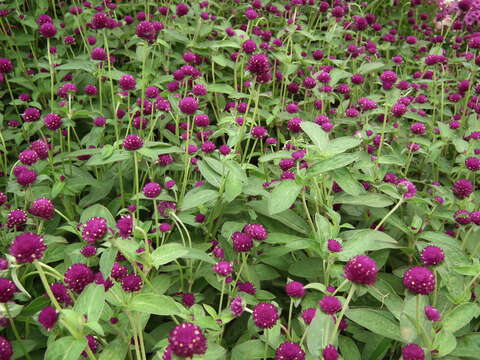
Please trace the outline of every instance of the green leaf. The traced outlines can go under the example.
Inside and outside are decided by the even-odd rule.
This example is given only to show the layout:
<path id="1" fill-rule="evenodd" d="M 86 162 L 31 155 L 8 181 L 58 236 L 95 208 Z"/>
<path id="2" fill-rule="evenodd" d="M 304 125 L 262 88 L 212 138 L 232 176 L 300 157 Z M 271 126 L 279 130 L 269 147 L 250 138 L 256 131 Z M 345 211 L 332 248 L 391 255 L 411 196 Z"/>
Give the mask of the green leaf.
<path id="1" fill-rule="evenodd" d="M 473 334 L 468 334 L 458 338 L 457 341 L 457 345 L 454 351 L 449 355 L 458 357 L 464 359 L 462 358 L 468 357 L 473 359 L 477 359 L 480 353 L 480 333 L 471 333 Z"/>
<path id="2" fill-rule="evenodd" d="M 357 161 L 359 157 L 359 153 L 345 153 L 341 154 L 338 154 L 325 160 L 321 160 L 310 168 L 309 174 L 314 176 L 323 173 L 333 170 L 345 167 L 353 162 Z"/>
<path id="3" fill-rule="evenodd" d="M 110 164 L 116 162 L 129 160 L 131 158 L 131 154 L 124 150 L 114 150 L 110 157 L 104 158 L 103 154 L 96 154 L 91 157 L 85 164 L 87 166 L 96 166 Z"/>
<path id="4" fill-rule="evenodd" d="M 108 248 L 104 250 L 100 258 L 99 264 L 101 273 L 104 277 L 105 278 L 109 277 L 118 252 L 118 250 L 112 247 L 113 248 Z"/>
<path id="5" fill-rule="evenodd" d="M 360 74 L 364 75 L 374 71 L 382 69 L 385 65 L 384 63 L 380 62 L 374 62 L 372 63 L 364 63 L 358 68 L 357 72 Z"/>
<path id="6" fill-rule="evenodd" d="M 367 206 L 377 208 L 383 208 L 392 205 L 393 201 L 388 197 L 384 195 L 380 194 L 374 194 L 370 193 L 366 194 L 362 194 L 355 196 L 350 195 L 344 193 L 336 196 L 334 201 L 335 203 L 352 205 Z"/>
<path id="7" fill-rule="evenodd" d="M 183 211 L 195 208 L 206 203 L 211 202 L 217 199 L 219 195 L 217 191 L 213 190 L 204 190 L 199 188 L 195 188 L 188 192 L 184 197 L 181 209 Z"/>
<path id="8" fill-rule="evenodd" d="M 197 163 L 198 168 L 200 172 L 207 182 L 216 187 L 219 188 L 221 184 L 221 176 L 214 171 L 205 161 L 201 160 Z"/>
<path id="9" fill-rule="evenodd" d="M 116 338 L 108 343 L 102 350 L 101 355 L 97 358 L 100 360 L 109 360 L 116 359 L 123 360 L 126 356 L 128 351 L 129 345 L 124 340 L 120 338 Z"/>
<path id="10" fill-rule="evenodd" d="M 83 211 L 80 218 L 80 222 L 83 224 L 91 218 L 96 217 L 100 217 L 105 218 L 109 227 L 114 228 L 115 228 L 116 224 L 114 217 L 112 215 L 108 209 L 104 206 L 99 204 L 96 204 L 89 207 Z"/>
<path id="11" fill-rule="evenodd" d="M 351 320 L 372 332 L 377 334 L 394 340 L 403 341 L 398 323 L 394 320 L 388 312 L 371 309 L 351 309 L 346 312 L 346 316 Z"/>
<path id="12" fill-rule="evenodd" d="M 105 305 L 105 289 L 103 285 L 99 285 L 92 283 L 87 286 L 82 292 L 75 303 L 74 310 L 82 314 L 87 315 L 88 321 L 97 321 L 99 320 Z"/>
<path id="13" fill-rule="evenodd" d="M 306 230 L 308 226 L 304 219 L 291 210 L 287 210 L 277 214 L 273 215 L 270 214 L 268 208 L 268 201 L 251 201 L 248 205 L 252 208 L 257 212 L 263 215 L 271 218 L 298 232 L 303 234 L 307 234 Z"/>
<path id="14" fill-rule="evenodd" d="M 437 335 L 435 339 L 435 346 L 438 351 L 437 357 L 441 358 L 449 354 L 453 351 L 454 351 L 457 346 L 457 341 L 454 335 L 446 330 L 442 329 Z"/>
<path id="15" fill-rule="evenodd" d="M 314 357 L 319 357 L 323 348 L 329 344 L 328 342 L 334 327 L 334 322 L 332 321 L 332 317 L 319 311 L 317 311 L 315 316 L 312 321 L 307 330 L 306 340 L 306 344 L 309 351 Z"/>
<path id="16" fill-rule="evenodd" d="M 236 174 L 232 171 L 230 171 L 227 176 L 226 178 L 225 185 L 225 191 L 223 196 L 225 200 L 225 201 L 230 202 L 232 201 L 238 196 L 242 193 L 243 185 L 241 178 L 239 178 L 237 174 Z"/>
<path id="17" fill-rule="evenodd" d="M 466 303 L 455 307 L 455 308 L 447 313 L 443 319 L 443 329 L 452 333 L 460 329 L 469 324 L 472 319 L 476 317 L 480 314 L 478 305 L 471 303 Z"/>
<path id="18" fill-rule="evenodd" d="M 348 194 L 353 196 L 357 196 L 365 192 L 364 188 L 358 181 L 354 179 L 349 170 L 345 168 L 340 169 L 332 170 L 332 177 L 344 191 Z"/>
<path id="19" fill-rule="evenodd" d="M 377 279 L 375 285 L 367 287 L 368 292 L 379 301 L 383 304 L 385 304 L 389 311 L 399 320 L 402 311 L 403 305 L 403 299 L 399 296 L 396 293 L 392 286 L 386 281 L 382 279 Z"/>
<path id="20" fill-rule="evenodd" d="M 127 306 L 127 310 L 139 312 L 164 316 L 177 315 L 185 314 L 186 310 L 178 303 L 174 301 L 171 297 L 157 294 L 147 294 L 139 294 L 135 295 Z"/>
<path id="21" fill-rule="evenodd" d="M 319 149 L 322 153 L 326 152 L 329 145 L 328 133 L 326 132 L 316 123 L 303 121 L 300 125 L 303 130 L 309 137 L 312 141 Z"/>
<path id="22" fill-rule="evenodd" d="M 264 343 L 260 340 L 250 340 L 235 346 L 232 351 L 232 360 L 258 359 L 264 358 L 265 352 L 265 347 Z M 267 357 L 273 357 L 273 351 L 269 348 Z"/>
<path id="23" fill-rule="evenodd" d="M 50 344 L 47 349 L 45 356 L 45 360 L 77 360 L 87 345 L 87 338 L 77 339 L 71 336 L 67 336 L 59 339 Z"/>
<path id="24" fill-rule="evenodd" d="M 334 86 L 342 79 L 349 77 L 352 75 L 351 73 L 343 70 L 337 69 L 333 69 L 330 73 L 331 80 L 330 81 L 329 85 Z"/>
<path id="25" fill-rule="evenodd" d="M 61 65 L 56 68 L 56 70 L 83 70 L 92 73 L 95 71 L 95 63 L 89 60 L 74 60 L 62 65 Z"/>
<path id="26" fill-rule="evenodd" d="M 344 231 L 340 235 L 344 240 L 342 252 L 338 254 L 340 260 L 345 261 L 349 260 L 351 257 L 362 254 L 368 251 L 377 250 L 388 248 L 399 248 L 401 247 L 398 242 L 387 234 L 383 232 L 370 229 L 361 229 L 357 230 Z"/>
<path id="27" fill-rule="evenodd" d="M 361 354 L 358 348 L 355 343 L 355 341 L 348 337 L 344 336 L 340 336 L 339 339 L 339 345 L 340 353 L 341 353 L 344 360 L 361 360 Z"/>
<path id="28" fill-rule="evenodd" d="M 151 255 L 153 264 L 157 269 L 160 266 L 168 263 L 182 257 L 188 253 L 188 249 L 180 244 L 176 243 L 168 243 L 170 244 L 163 245 L 154 250 Z"/>
<path id="29" fill-rule="evenodd" d="M 298 184 L 293 180 L 283 180 L 279 185 L 274 188 L 268 199 L 268 208 L 270 215 L 274 215 L 289 209 L 295 201 L 300 193 L 302 186 Z"/>
<path id="30" fill-rule="evenodd" d="M 340 137 L 332 139 L 328 145 L 327 152 L 329 154 L 333 155 L 343 153 L 348 150 L 353 148 L 356 147 L 362 143 L 361 139 L 354 137 L 350 137 L 344 136 L 346 137 Z"/>
<path id="31" fill-rule="evenodd" d="M 225 84 L 207 84 L 207 88 L 208 92 L 222 93 L 227 94 L 233 94 L 237 92 L 232 86 Z"/>

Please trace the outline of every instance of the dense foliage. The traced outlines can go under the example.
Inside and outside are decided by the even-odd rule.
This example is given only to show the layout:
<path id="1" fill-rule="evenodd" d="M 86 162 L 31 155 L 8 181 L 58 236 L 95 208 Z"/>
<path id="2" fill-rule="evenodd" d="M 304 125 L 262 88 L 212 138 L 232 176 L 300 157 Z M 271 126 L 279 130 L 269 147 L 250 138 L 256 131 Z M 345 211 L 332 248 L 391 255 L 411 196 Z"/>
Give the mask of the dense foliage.
<path id="1" fill-rule="evenodd" d="M 471 0 L 433 2 L 420 1 L 269 0 L 150 1 L 93 1 L 17 0 L 0 3 L 0 108 L 0 360 L 15 359 L 193 359 L 357 360 L 394 359 L 479 359 L 480 190 L 475 174 L 480 170 L 480 85 L 477 74 L 480 63 L 479 3 Z"/>

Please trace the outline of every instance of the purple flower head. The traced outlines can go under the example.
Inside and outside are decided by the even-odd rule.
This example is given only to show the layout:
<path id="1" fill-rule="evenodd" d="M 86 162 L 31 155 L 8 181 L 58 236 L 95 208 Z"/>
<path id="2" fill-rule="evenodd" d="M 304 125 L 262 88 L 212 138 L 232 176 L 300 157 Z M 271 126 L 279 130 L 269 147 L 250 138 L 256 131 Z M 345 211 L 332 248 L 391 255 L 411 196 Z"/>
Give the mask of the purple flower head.
<path id="1" fill-rule="evenodd" d="M 303 120 L 302 119 L 297 117 L 294 117 L 288 121 L 287 126 L 287 127 L 290 131 L 294 133 L 298 133 L 301 131 L 301 127 L 300 125 Z"/>
<path id="2" fill-rule="evenodd" d="M 244 292 L 251 295 L 255 295 L 256 291 L 256 289 L 254 285 L 250 282 L 237 282 L 237 287 L 240 292 Z"/>
<path id="3" fill-rule="evenodd" d="M 48 307 L 43 308 L 38 317 L 38 320 L 42 327 L 48 331 L 52 330 L 56 323 L 58 318 L 58 314 L 54 307 L 48 306 L 46 306 Z"/>
<path id="4" fill-rule="evenodd" d="M 50 287 L 55 298 L 60 304 L 70 305 L 74 303 L 73 302 L 70 296 L 67 291 L 67 288 L 61 283 L 54 283 L 50 285 Z"/>
<path id="5" fill-rule="evenodd" d="M 30 263 L 34 261 L 42 258 L 47 247 L 44 242 L 43 238 L 39 235 L 29 232 L 17 236 L 14 241 L 13 241 L 9 250 L 11 255 L 15 257 L 16 261 L 19 263 Z"/>
<path id="6" fill-rule="evenodd" d="M 337 240 L 333 239 L 329 239 L 327 242 L 327 247 L 330 252 L 335 252 L 333 253 L 341 252 L 342 250 L 342 246 Z"/>
<path id="7" fill-rule="evenodd" d="M 237 252 L 246 252 L 250 251 L 253 247 L 253 242 L 252 237 L 248 234 L 241 232 L 234 232 L 232 235 L 233 249 Z"/>
<path id="8" fill-rule="evenodd" d="M 267 239 L 268 235 L 268 232 L 263 225 L 259 224 L 248 224 L 246 225 L 245 225 L 242 231 L 243 232 L 249 235 L 254 239 L 259 241 L 263 241 Z"/>
<path id="9" fill-rule="evenodd" d="M 297 281 L 290 281 L 292 282 L 288 282 L 285 286 L 285 291 L 287 295 L 288 296 L 292 298 L 301 298 L 305 296 L 306 292 L 306 291 L 303 284 Z"/>
<path id="10" fill-rule="evenodd" d="M 52 219 L 55 214 L 55 209 L 54 205 L 49 199 L 45 198 L 39 198 L 34 201 L 31 206 L 29 210 L 30 214 L 37 217 L 41 218 L 45 220 L 49 220 Z"/>
<path id="11" fill-rule="evenodd" d="M 415 185 L 409 181 L 405 179 L 399 179 L 397 182 L 397 188 L 403 193 L 403 197 L 406 198 L 410 198 L 415 196 L 417 191 Z"/>
<path id="12" fill-rule="evenodd" d="M 457 198 L 462 199 L 469 197 L 472 194 L 473 190 L 473 186 L 471 182 L 469 180 L 465 179 L 460 179 L 456 181 L 455 181 L 452 187 L 452 190 L 454 194 Z"/>
<path id="13" fill-rule="evenodd" d="M 302 319 L 304 320 L 307 325 L 311 323 L 316 314 L 316 309 L 314 308 L 308 308 L 304 310 L 301 315 Z"/>
<path id="14" fill-rule="evenodd" d="M 367 256 L 363 255 L 359 255 L 350 259 L 347 263 L 344 268 L 344 277 L 354 283 L 361 284 L 370 285 L 374 285 L 377 277 L 378 269 L 376 262 L 371 258 Z"/>
<path id="15" fill-rule="evenodd" d="M 274 360 L 304 360 L 305 358 L 305 353 L 302 349 L 301 346 L 296 343 L 290 342 L 285 342 L 282 344 L 276 349 L 275 356 Z"/>
<path id="16" fill-rule="evenodd" d="M 45 141 L 41 140 L 35 140 L 37 141 L 33 141 L 30 145 L 30 149 L 31 149 L 36 152 L 39 158 L 40 159 L 44 159 L 48 158 L 48 153 L 50 148 L 48 144 Z"/>
<path id="17" fill-rule="evenodd" d="M 439 311 L 434 307 L 430 306 L 425 306 L 424 310 L 426 318 L 430 321 L 435 322 L 437 322 L 441 320 L 441 315 Z"/>
<path id="18" fill-rule="evenodd" d="M 0 303 L 5 303 L 11 300 L 16 292 L 17 292 L 17 288 L 13 281 L 10 280 L 5 278 L 0 278 Z"/>
<path id="19" fill-rule="evenodd" d="M 159 213 L 163 218 L 167 218 L 169 216 L 170 212 L 176 212 L 176 209 L 177 207 L 175 202 L 167 201 L 163 201 L 159 203 L 157 207 Z"/>
<path id="20" fill-rule="evenodd" d="M 117 221 L 116 226 L 119 231 L 119 235 L 124 239 L 129 237 L 132 235 L 133 227 L 133 220 L 131 216 L 132 215 L 124 215 Z"/>
<path id="21" fill-rule="evenodd" d="M 34 107 L 28 107 L 30 108 L 25 109 L 22 115 L 23 120 L 26 122 L 34 122 L 40 119 L 41 115 L 41 111 Z"/>
<path id="22" fill-rule="evenodd" d="M 122 289 L 127 292 L 133 292 L 140 291 L 142 287 L 143 283 L 141 277 L 137 275 L 133 274 L 131 274 L 122 278 L 121 283 Z"/>
<path id="23" fill-rule="evenodd" d="M 36 163 L 39 159 L 39 157 L 37 153 L 33 150 L 29 149 L 26 149 L 19 154 L 19 159 L 22 164 L 28 165 L 32 165 Z"/>
<path id="24" fill-rule="evenodd" d="M 267 131 L 264 127 L 260 126 L 254 126 L 251 131 L 251 135 L 256 138 L 260 139 L 264 138 L 268 135 Z"/>
<path id="25" fill-rule="evenodd" d="M 325 360 L 336 360 L 338 359 L 340 355 L 339 355 L 338 351 L 335 346 L 331 345 L 327 345 L 323 350 L 322 352 L 323 358 Z"/>
<path id="26" fill-rule="evenodd" d="M 170 332 L 168 340 L 172 350 L 176 356 L 183 358 L 190 358 L 194 355 L 204 355 L 207 349 L 207 341 L 200 328 L 194 324 L 186 322 L 178 325 Z"/>
<path id="27" fill-rule="evenodd" d="M 473 172 L 480 170 L 480 158 L 474 157 L 470 157 L 465 160 L 465 164 L 466 168 Z"/>
<path id="28" fill-rule="evenodd" d="M 156 39 L 157 35 L 157 32 L 152 22 L 146 21 L 141 21 L 136 27 L 136 35 L 141 38 L 150 42 L 152 42 Z"/>
<path id="29" fill-rule="evenodd" d="M 445 258 L 444 252 L 443 251 L 440 247 L 434 246 L 428 246 L 423 249 L 421 253 L 421 257 L 423 264 L 428 266 L 437 265 L 443 262 Z"/>
<path id="30" fill-rule="evenodd" d="M 150 182 L 145 185 L 143 189 L 143 193 L 146 197 L 151 198 L 156 198 L 161 193 L 162 189 L 160 185 L 158 183 L 154 182 Z"/>
<path id="31" fill-rule="evenodd" d="M 88 257 L 92 257 L 92 256 L 96 255 L 97 251 L 97 249 L 95 246 L 91 245 L 88 245 L 84 247 L 80 250 L 80 253 L 84 256 L 88 258 Z"/>
<path id="32" fill-rule="evenodd" d="M 0 359 L 3 360 L 10 360 L 12 355 L 13 355 L 13 348 L 9 340 L 1 336 L 0 337 Z"/>
<path id="33" fill-rule="evenodd" d="M 342 306 L 342 305 L 340 301 L 337 297 L 333 296 L 325 296 L 320 300 L 319 304 L 320 308 L 323 312 L 327 314 L 332 315 L 336 313 L 341 310 Z"/>
<path id="34" fill-rule="evenodd" d="M 197 110 L 199 106 L 197 99 L 193 97 L 185 97 L 180 100 L 179 104 L 179 108 L 181 112 L 185 114 L 190 115 L 194 114 Z"/>
<path id="35" fill-rule="evenodd" d="M 12 228 L 21 229 L 28 219 L 27 214 L 24 210 L 18 209 L 14 209 L 9 212 L 7 216 L 7 223 L 6 223 L 8 228 Z"/>
<path id="36" fill-rule="evenodd" d="M 228 276 L 232 274 L 233 270 L 233 265 L 231 262 L 225 261 L 220 261 L 213 266 L 213 271 L 217 274 L 221 276 Z"/>
<path id="37" fill-rule="evenodd" d="M 244 311 L 245 305 L 243 300 L 242 297 L 238 296 L 231 301 L 230 308 L 232 314 L 236 317 L 241 316 Z"/>
<path id="38" fill-rule="evenodd" d="M 256 305 L 253 310 L 253 320 L 256 326 L 262 329 L 269 329 L 273 327 L 277 322 L 279 317 L 277 308 L 273 304 L 263 302 Z"/>
<path id="39" fill-rule="evenodd" d="M 126 136 L 123 142 L 123 147 L 127 150 L 134 151 L 139 149 L 143 146 L 144 142 L 142 138 L 140 136 L 133 134 L 131 134 Z"/>
<path id="40" fill-rule="evenodd" d="M 35 182 L 37 178 L 37 174 L 35 170 L 30 169 L 26 167 L 17 166 L 14 170 L 14 174 L 16 177 L 17 182 L 22 186 L 27 186 L 31 185 Z M 16 171 L 17 169 L 18 167 L 18 171 Z"/>
<path id="41" fill-rule="evenodd" d="M 51 38 L 55 36 L 57 32 L 57 30 L 54 24 L 50 22 L 48 22 L 40 25 L 39 30 L 40 34 L 44 37 L 47 38 Z"/>
<path id="42" fill-rule="evenodd" d="M 113 265 L 111 272 L 111 274 L 110 274 L 112 278 L 118 281 L 121 281 L 128 273 L 128 269 L 124 266 L 117 262 L 116 261 Z"/>
<path id="43" fill-rule="evenodd" d="M 403 360 L 424 360 L 425 358 L 424 351 L 419 345 L 413 344 L 408 344 L 402 348 L 402 356 Z"/>
<path id="44" fill-rule="evenodd" d="M 125 91 L 134 90 L 136 86 L 136 82 L 135 78 L 131 75 L 129 74 L 124 74 L 126 75 L 122 75 L 119 80 L 119 85 L 121 89 Z"/>
<path id="45" fill-rule="evenodd" d="M 480 211 L 473 211 L 475 212 L 471 212 L 470 215 L 471 221 L 477 225 L 480 225 Z"/>
<path id="46" fill-rule="evenodd" d="M 44 118 L 44 124 L 46 128 L 53 131 L 57 130 L 61 127 L 63 123 L 62 119 L 60 115 L 53 113 L 49 113 L 51 114 L 47 114 Z"/>
<path id="47" fill-rule="evenodd" d="M 99 217 L 95 217 L 90 219 L 83 225 L 82 234 L 82 239 L 88 243 L 92 244 L 99 240 L 106 234 L 107 230 L 107 222 L 105 218 Z"/>
<path id="48" fill-rule="evenodd" d="M 403 276 L 403 285 L 412 292 L 416 294 L 427 295 L 434 291 L 435 287 L 435 277 L 433 273 L 427 268 L 419 266 L 414 266 L 406 271 Z"/>
<path id="49" fill-rule="evenodd" d="M 91 52 L 91 58 L 94 60 L 103 61 L 107 60 L 107 52 L 102 48 L 93 48 Z"/>
<path id="50" fill-rule="evenodd" d="M 82 292 L 84 288 L 95 280 L 95 276 L 92 270 L 87 266 L 83 264 L 74 264 L 69 267 L 65 273 L 64 277 L 64 281 L 68 287 L 68 288 L 78 294 Z"/>

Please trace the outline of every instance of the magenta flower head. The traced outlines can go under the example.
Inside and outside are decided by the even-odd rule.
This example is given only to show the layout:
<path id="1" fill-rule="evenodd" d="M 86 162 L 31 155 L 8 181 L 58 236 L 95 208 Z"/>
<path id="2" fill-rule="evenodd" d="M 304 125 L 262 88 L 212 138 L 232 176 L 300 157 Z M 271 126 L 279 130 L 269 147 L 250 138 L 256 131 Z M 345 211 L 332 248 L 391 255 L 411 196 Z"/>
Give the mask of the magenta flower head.
<path id="1" fill-rule="evenodd" d="M 363 255 L 359 255 L 350 259 L 347 263 L 344 268 L 344 277 L 354 283 L 361 284 L 370 285 L 374 285 L 376 281 L 378 270 L 376 262 L 371 258 L 367 256 Z"/>
<path id="2" fill-rule="evenodd" d="M 17 288 L 13 281 L 10 280 L 5 278 L 0 278 L 0 303 L 5 303 L 11 300 L 16 292 L 17 292 Z"/>
<path id="3" fill-rule="evenodd" d="M 185 114 L 190 115 L 194 114 L 197 110 L 199 106 L 197 99 L 193 97 L 185 97 L 180 100 L 179 105 L 178 105 L 181 112 Z"/>
<path id="4" fill-rule="evenodd" d="M 29 232 L 20 235 L 16 237 L 14 241 L 13 241 L 9 250 L 11 255 L 15 257 L 15 258 L 18 263 L 30 263 L 34 261 L 42 258 L 47 247 L 44 242 L 43 238 L 39 235 Z"/>
<path id="5" fill-rule="evenodd" d="M 131 75 L 129 74 L 124 74 L 126 75 L 122 75 L 119 80 L 119 85 L 121 89 L 125 91 L 134 90 L 136 86 L 136 82 L 135 78 Z"/>
<path id="6" fill-rule="evenodd" d="M 242 297 L 238 296 L 231 301 L 230 308 L 232 315 L 236 317 L 241 316 L 244 311 L 245 305 Z"/>
<path id="7" fill-rule="evenodd" d="M 102 48 L 93 48 L 91 52 L 91 58 L 94 60 L 103 61 L 107 60 L 107 52 Z"/>
<path id="8" fill-rule="evenodd" d="M 28 218 L 26 213 L 24 210 L 18 209 L 14 209 L 9 212 L 7 216 L 7 227 L 10 228 L 20 229 L 22 228 L 24 224 L 26 224 Z"/>
<path id="9" fill-rule="evenodd" d="M 342 306 L 342 305 L 340 301 L 337 297 L 333 296 L 325 296 L 320 300 L 319 304 L 320 308 L 323 312 L 327 314 L 332 315 L 336 313 L 341 310 Z"/>
<path id="10" fill-rule="evenodd" d="M 323 349 L 322 353 L 323 357 L 324 360 L 337 360 L 339 357 L 340 356 L 337 349 L 332 345 L 328 345 Z"/>
<path id="11" fill-rule="evenodd" d="M 71 290 L 78 294 L 82 292 L 84 288 L 95 280 L 95 276 L 92 270 L 87 266 L 83 264 L 74 264 L 69 267 L 65 273 L 64 277 L 64 281 Z"/>
<path id="12" fill-rule="evenodd" d="M 175 354 L 177 356 L 181 358 L 190 358 L 196 355 L 204 355 L 207 349 L 207 342 L 206 338 L 199 327 L 191 323 L 186 322 L 178 325 L 170 332 L 168 340 L 172 350 Z"/>
<path id="13" fill-rule="evenodd" d="M 414 184 L 409 181 L 405 179 L 399 179 L 397 183 L 397 188 L 403 193 L 403 197 L 406 198 L 411 198 L 415 196 L 417 191 L 417 190 Z"/>
<path id="14" fill-rule="evenodd" d="M 154 182 L 150 182 L 145 185 L 143 189 L 143 193 L 146 197 L 151 198 L 156 198 L 161 193 L 162 189 L 160 185 L 158 183 Z"/>
<path id="15" fill-rule="evenodd" d="M 152 42 L 156 39 L 157 35 L 157 33 L 154 26 L 151 22 L 147 21 L 141 21 L 136 27 L 136 35 L 141 38 L 150 42 Z"/>
<path id="16" fill-rule="evenodd" d="M 44 124 L 46 128 L 53 131 L 57 130 L 61 127 L 63 123 L 62 119 L 60 115 L 53 113 L 49 113 L 51 114 L 47 114 L 44 118 Z"/>
<path id="17" fill-rule="evenodd" d="M 132 235 L 133 225 L 133 221 L 131 215 L 127 215 L 123 216 L 117 221 L 116 226 L 119 231 L 119 235 L 124 239 L 129 237 Z"/>
<path id="18" fill-rule="evenodd" d="M 126 136 L 123 142 L 123 145 L 124 149 L 128 150 L 133 151 L 137 150 L 143 147 L 144 142 L 142 138 L 140 136 L 133 134 L 131 134 Z"/>
<path id="19" fill-rule="evenodd" d="M 305 358 L 305 352 L 304 352 L 299 344 L 291 342 L 286 342 L 282 344 L 276 349 L 275 356 L 274 360 L 304 360 Z"/>
<path id="20" fill-rule="evenodd" d="M 439 311 L 435 307 L 429 306 L 425 306 L 424 310 L 426 318 L 429 320 L 433 322 L 437 322 L 441 320 L 441 315 Z"/>
<path id="21" fill-rule="evenodd" d="M 240 232 L 235 232 L 232 234 L 233 250 L 237 252 L 246 252 L 250 251 L 253 247 L 253 242 L 252 237 L 248 234 Z"/>
<path id="22" fill-rule="evenodd" d="M 0 58 L 0 73 L 5 74 L 3 73 L 8 73 L 13 71 L 13 65 L 10 59 L 6 58 Z"/>
<path id="23" fill-rule="evenodd" d="M 48 158 L 49 146 L 45 141 L 41 140 L 35 140 L 37 141 L 33 141 L 30 145 L 30 149 L 31 149 L 36 152 L 39 158 L 40 159 L 44 159 Z"/>
<path id="24" fill-rule="evenodd" d="M 251 131 L 251 135 L 255 138 L 260 139 L 267 137 L 268 133 L 266 129 L 262 126 L 254 126 Z"/>
<path id="25" fill-rule="evenodd" d="M 413 344 L 408 344 L 402 348 L 402 356 L 403 360 L 424 360 L 425 358 L 424 351 L 419 345 Z"/>
<path id="26" fill-rule="evenodd" d="M 5 360 L 10 360 L 12 355 L 13 355 L 13 348 L 9 340 L 1 336 L 0 337 L 0 359 Z"/>
<path id="27" fill-rule="evenodd" d="M 271 77 L 270 64 L 267 55 L 263 54 L 255 54 L 250 57 L 247 63 L 246 68 L 248 71 L 256 76 L 257 81 L 264 82 L 268 81 Z"/>
<path id="28" fill-rule="evenodd" d="M 41 115 L 41 113 L 39 109 L 32 107 L 28 107 L 30 108 L 25 109 L 22 115 L 23 120 L 26 122 L 34 122 L 40 119 Z"/>
<path id="29" fill-rule="evenodd" d="M 436 282 L 434 274 L 427 268 L 419 266 L 414 266 L 406 271 L 403 276 L 403 284 L 407 289 L 416 294 L 427 295 L 434 291 Z"/>
<path id="30" fill-rule="evenodd" d="M 327 247 L 330 252 L 332 252 L 337 253 L 342 251 L 342 246 L 337 240 L 333 239 L 329 239 L 327 242 Z"/>
<path id="31" fill-rule="evenodd" d="M 466 168 L 473 172 L 480 170 L 480 158 L 476 157 L 470 157 L 465 160 L 465 164 Z"/>
<path id="32" fill-rule="evenodd" d="M 456 181 L 455 181 L 452 187 L 452 190 L 454 194 L 457 198 L 462 199 L 469 197 L 470 195 L 473 191 L 473 186 L 471 182 L 469 180 L 465 179 L 460 179 Z"/>
<path id="33" fill-rule="evenodd" d="M 37 217 L 41 218 L 45 220 L 49 220 L 53 217 L 55 213 L 55 209 L 54 205 L 49 199 L 45 198 L 39 198 L 34 201 L 29 210 L 30 214 Z"/>
<path id="34" fill-rule="evenodd" d="M 253 320 L 256 326 L 262 329 L 269 329 L 273 327 L 276 323 L 279 317 L 278 311 L 276 307 L 272 304 L 263 302 L 256 305 L 253 310 Z"/>
<path id="35" fill-rule="evenodd" d="M 180 17 L 184 16 L 189 13 L 189 8 L 187 4 L 183 3 L 181 3 L 176 6 L 176 15 Z"/>
<path id="36" fill-rule="evenodd" d="M 232 274 L 233 270 L 233 265 L 231 262 L 225 261 L 220 261 L 213 266 L 213 271 L 217 274 L 221 276 L 228 276 Z"/>
<path id="37" fill-rule="evenodd" d="M 43 308 L 38 317 L 38 320 L 42 327 L 48 331 L 52 330 L 56 323 L 58 318 L 58 314 L 54 307 L 48 306 L 46 306 L 48 307 Z"/>
<path id="38" fill-rule="evenodd" d="M 99 217 L 95 217 L 90 219 L 83 225 L 82 234 L 82 239 L 88 243 L 92 244 L 99 240 L 106 234 L 107 230 L 107 222 L 105 218 Z"/>
<path id="39" fill-rule="evenodd" d="M 259 224 L 248 224 L 246 225 L 245 225 L 242 231 L 243 232 L 249 235 L 254 239 L 258 241 L 262 241 L 266 240 L 268 236 L 268 232 L 263 225 Z"/>
<path id="40" fill-rule="evenodd" d="M 67 289 L 64 284 L 60 283 L 54 283 L 50 285 L 53 294 L 57 301 L 61 304 L 69 305 L 73 304 L 73 302 L 70 296 L 67 291 Z"/>
<path id="41" fill-rule="evenodd" d="M 133 292 L 140 291 L 142 287 L 143 283 L 141 277 L 137 275 L 133 274 L 131 274 L 122 278 L 121 283 L 122 289 L 127 292 Z"/>
<path id="42" fill-rule="evenodd" d="M 39 156 L 38 155 L 35 151 L 30 149 L 26 149 L 19 154 L 19 159 L 22 164 L 28 165 L 32 165 L 38 161 L 39 160 Z"/>
<path id="43" fill-rule="evenodd" d="M 313 320 L 316 314 L 316 309 L 314 308 L 306 308 L 301 314 L 302 319 L 304 320 L 306 324 L 310 324 Z"/>
<path id="44" fill-rule="evenodd" d="M 443 251 L 440 247 L 434 246 L 427 246 L 422 250 L 421 257 L 423 263 L 428 266 L 437 265 L 443 262 L 445 258 L 444 252 Z"/>
<path id="45" fill-rule="evenodd" d="M 44 37 L 47 38 L 51 38 L 55 36 L 57 32 L 57 30 L 54 24 L 49 22 L 40 25 L 39 30 L 40 34 Z"/>
<path id="46" fill-rule="evenodd" d="M 297 281 L 290 281 L 292 282 L 288 282 L 285 286 L 285 291 L 287 295 L 291 298 L 301 298 L 305 296 L 306 292 L 306 291 L 303 284 Z"/>

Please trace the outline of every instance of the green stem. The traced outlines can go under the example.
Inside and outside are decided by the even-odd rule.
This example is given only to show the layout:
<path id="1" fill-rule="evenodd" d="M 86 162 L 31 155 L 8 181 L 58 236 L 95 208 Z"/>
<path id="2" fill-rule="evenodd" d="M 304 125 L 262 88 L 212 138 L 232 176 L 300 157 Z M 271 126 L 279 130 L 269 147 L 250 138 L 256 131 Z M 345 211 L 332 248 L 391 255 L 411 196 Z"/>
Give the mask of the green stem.
<path id="1" fill-rule="evenodd" d="M 404 200 L 403 196 L 399 201 L 390 211 L 377 225 L 374 230 L 377 231 L 390 216 L 400 207 Z"/>
<path id="2" fill-rule="evenodd" d="M 355 291 L 355 286 L 356 286 L 353 282 L 352 284 L 346 299 L 344 303 L 341 311 L 337 318 L 334 329 L 331 336 L 329 343 L 329 344 L 333 344 L 336 336 L 337 336 L 337 332 L 339 328 L 340 323 L 352 298 Z"/>
<path id="3" fill-rule="evenodd" d="M 34 261 L 34 265 L 36 268 L 39 274 L 44 287 L 49 297 L 55 308 L 59 311 L 63 310 L 62 309 L 54 295 L 48 282 L 44 272 L 43 269 L 38 261 Z"/>
<path id="4" fill-rule="evenodd" d="M 8 318 L 15 336 L 19 343 L 21 348 L 22 348 L 22 351 L 25 355 L 28 360 L 31 360 L 31 358 L 29 354 L 28 353 L 27 349 L 26 349 L 20 336 L 17 329 L 12 316 L 9 309 L 9 306 L 6 302 L 5 304 L 5 308 L 7 315 Z"/>

